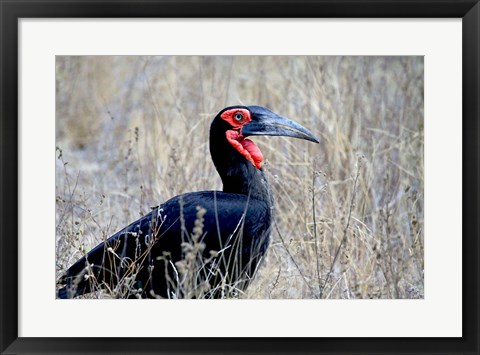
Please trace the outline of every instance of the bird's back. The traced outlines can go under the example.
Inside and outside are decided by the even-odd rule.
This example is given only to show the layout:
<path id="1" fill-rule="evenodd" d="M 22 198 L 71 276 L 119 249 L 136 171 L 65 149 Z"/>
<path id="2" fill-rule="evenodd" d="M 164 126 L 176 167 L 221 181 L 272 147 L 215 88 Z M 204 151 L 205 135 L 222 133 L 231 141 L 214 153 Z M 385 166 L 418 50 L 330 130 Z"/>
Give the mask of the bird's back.
<path id="1" fill-rule="evenodd" d="M 103 288 L 108 288 L 118 297 L 223 297 L 231 295 L 246 288 L 268 246 L 271 221 L 270 203 L 251 198 L 246 195 L 213 191 L 201 191 L 177 196 L 152 210 L 152 212 L 123 229 L 95 248 L 69 268 L 62 280 L 64 287 L 58 291 L 59 298 L 69 298 Z"/>

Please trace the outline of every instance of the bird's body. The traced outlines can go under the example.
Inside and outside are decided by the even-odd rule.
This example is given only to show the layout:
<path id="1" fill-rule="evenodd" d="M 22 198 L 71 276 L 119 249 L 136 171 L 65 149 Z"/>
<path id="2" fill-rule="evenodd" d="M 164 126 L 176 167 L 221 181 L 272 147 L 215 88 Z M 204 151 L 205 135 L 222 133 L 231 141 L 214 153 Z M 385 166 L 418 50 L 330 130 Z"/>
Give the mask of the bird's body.
<path id="1" fill-rule="evenodd" d="M 188 193 L 174 197 L 156 208 L 150 213 L 126 227 L 92 250 L 68 269 L 60 282 L 64 285 L 58 292 L 59 298 L 70 298 L 104 288 L 110 289 L 117 297 L 218 298 L 231 297 L 246 289 L 268 247 L 272 219 L 273 199 L 261 165 L 263 158 L 256 144 L 244 137 L 248 135 L 288 135 L 310 140 L 318 141 L 309 131 L 297 124 L 273 113 L 269 110 L 258 106 L 237 106 L 223 109 L 212 122 L 210 134 L 210 149 L 213 161 L 223 183 L 223 191 L 204 191 Z M 273 118 L 275 123 L 268 122 Z"/>
<path id="2" fill-rule="evenodd" d="M 157 207 L 149 214 L 126 227 L 95 248 L 71 267 L 67 273 L 66 278 L 73 277 L 71 286 L 65 288 L 61 296 L 70 297 L 90 292 L 103 284 L 112 290 L 122 284 L 119 279 L 135 275 L 135 280 L 123 283 L 127 288 L 115 291 L 120 295 L 147 297 L 169 297 L 196 296 L 195 288 L 190 295 L 185 295 L 181 283 L 175 280 L 177 276 L 174 268 L 181 273 L 180 267 L 177 263 L 187 258 L 189 246 L 204 245 L 198 253 L 192 252 L 195 259 L 192 265 L 197 269 L 192 271 L 198 274 L 193 286 L 201 287 L 204 281 L 211 283 L 211 290 L 197 290 L 208 296 L 222 297 L 222 294 L 230 293 L 236 288 L 240 290 L 247 285 L 268 245 L 271 216 L 270 206 L 263 201 L 248 198 L 248 196 L 217 191 L 201 191 L 177 196 Z M 221 289 L 217 287 L 227 273 L 233 275 L 243 274 L 242 278 L 237 278 L 236 285 L 227 284 L 233 289 Z M 198 231 L 198 239 L 194 240 L 196 225 L 203 224 Z M 214 258 L 215 263 L 206 261 L 211 257 L 210 251 L 217 254 Z M 82 273 L 84 274 L 75 286 L 74 279 Z M 240 254 L 242 260 L 234 260 Z M 128 286 L 138 291 L 128 290 Z M 68 296 L 69 289 L 74 293 Z M 179 274 L 179 279 L 186 275 Z M 206 212 L 202 216 L 202 208 Z M 139 264 L 135 266 L 134 259 Z M 86 269 L 87 261 L 90 267 Z M 167 275 L 172 279 L 167 281 Z"/>

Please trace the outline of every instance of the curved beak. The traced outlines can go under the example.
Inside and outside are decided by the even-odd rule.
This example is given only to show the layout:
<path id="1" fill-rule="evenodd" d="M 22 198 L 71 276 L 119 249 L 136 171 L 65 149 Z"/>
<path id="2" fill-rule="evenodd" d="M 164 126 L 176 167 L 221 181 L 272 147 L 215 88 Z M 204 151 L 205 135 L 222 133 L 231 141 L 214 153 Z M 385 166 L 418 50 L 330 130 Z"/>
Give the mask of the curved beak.
<path id="1" fill-rule="evenodd" d="M 242 136 L 264 135 L 275 136 L 285 136 L 298 138 L 318 143 L 319 141 L 310 131 L 299 124 L 285 117 L 279 115 L 261 106 L 249 106 L 250 111 L 254 114 L 252 120 L 243 126 L 241 132 Z"/>

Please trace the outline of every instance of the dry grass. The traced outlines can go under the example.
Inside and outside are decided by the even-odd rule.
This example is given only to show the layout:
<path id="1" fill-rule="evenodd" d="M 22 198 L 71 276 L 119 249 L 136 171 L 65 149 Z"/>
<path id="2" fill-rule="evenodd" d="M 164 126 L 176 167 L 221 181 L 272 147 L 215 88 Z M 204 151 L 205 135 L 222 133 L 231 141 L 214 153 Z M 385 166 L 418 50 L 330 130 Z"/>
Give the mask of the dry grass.
<path id="1" fill-rule="evenodd" d="M 243 298 L 423 298 L 424 243 L 423 222 L 424 159 L 423 148 L 423 57 L 296 57 L 292 56 L 242 57 L 132 57 L 57 57 L 56 78 L 56 215 L 57 277 L 86 252 L 124 226 L 150 211 L 150 208 L 178 194 L 191 191 L 221 188 L 221 182 L 210 159 L 208 144 L 209 125 L 216 113 L 225 106 L 237 104 L 256 104 L 265 106 L 304 125 L 320 138 L 320 144 L 279 137 L 259 137 L 254 139 L 266 158 L 266 168 L 276 201 L 276 221 L 266 259 Z M 96 294 L 92 297 L 107 297 L 109 292 Z"/>

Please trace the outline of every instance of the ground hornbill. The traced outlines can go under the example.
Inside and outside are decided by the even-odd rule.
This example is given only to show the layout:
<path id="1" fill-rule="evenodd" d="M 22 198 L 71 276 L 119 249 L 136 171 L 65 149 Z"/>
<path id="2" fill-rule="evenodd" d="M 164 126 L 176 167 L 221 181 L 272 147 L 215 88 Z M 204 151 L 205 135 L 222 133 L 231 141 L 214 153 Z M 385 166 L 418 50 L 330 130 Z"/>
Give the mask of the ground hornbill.
<path id="1" fill-rule="evenodd" d="M 210 149 L 212 158 L 223 184 L 223 191 L 204 191 L 188 193 L 174 197 L 163 204 L 153 209 L 151 213 L 134 222 L 93 249 L 69 268 L 59 282 L 62 287 L 58 292 L 58 298 L 71 298 L 102 289 L 108 289 L 118 298 L 219 298 L 234 297 L 245 290 L 254 275 L 268 245 L 272 218 L 273 199 L 262 168 L 263 157 L 258 147 L 246 137 L 256 135 L 287 136 L 318 142 L 317 138 L 304 127 L 261 106 L 231 106 L 220 111 L 211 124 L 210 135 Z"/>

